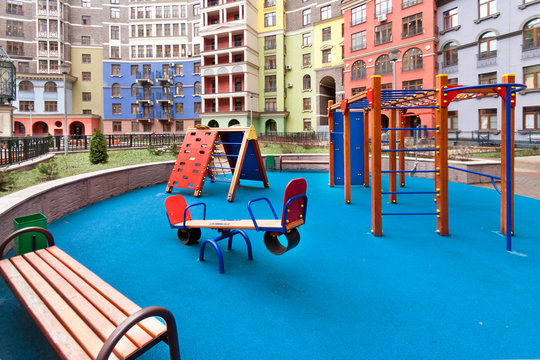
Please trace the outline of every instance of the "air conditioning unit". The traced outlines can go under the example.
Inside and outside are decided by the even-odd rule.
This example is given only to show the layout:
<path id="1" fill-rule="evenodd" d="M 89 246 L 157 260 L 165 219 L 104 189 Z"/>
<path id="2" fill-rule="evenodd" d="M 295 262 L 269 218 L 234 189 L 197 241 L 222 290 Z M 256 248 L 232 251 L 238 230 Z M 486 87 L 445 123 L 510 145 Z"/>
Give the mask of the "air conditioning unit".
<path id="1" fill-rule="evenodd" d="M 289 70 L 289 72 L 292 68 L 292 66 L 290 65 L 286 65 L 285 68 L 285 70 Z"/>
<path id="2" fill-rule="evenodd" d="M 288 82 L 287 85 L 288 88 L 292 88 L 293 87 L 293 83 L 292 82 Z"/>
<path id="3" fill-rule="evenodd" d="M 381 14 L 383 15 L 379 15 L 377 18 L 379 22 L 383 22 L 387 20 L 387 16 L 386 14 Z"/>

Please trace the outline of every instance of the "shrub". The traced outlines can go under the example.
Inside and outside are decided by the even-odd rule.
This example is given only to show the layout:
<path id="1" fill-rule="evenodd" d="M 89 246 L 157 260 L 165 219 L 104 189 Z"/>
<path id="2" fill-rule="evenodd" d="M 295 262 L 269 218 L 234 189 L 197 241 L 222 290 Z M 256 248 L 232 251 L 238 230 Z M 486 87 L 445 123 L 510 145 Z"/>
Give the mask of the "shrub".
<path id="1" fill-rule="evenodd" d="M 105 163 L 108 161 L 107 145 L 105 137 L 101 131 L 98 128 L 93 134 L 90 143 L 89 155 L 89 159 L 92 164 Z"/>
<path id="2" fill-rule="evenodd" d="M 165 153 L 165 149 L 161 147 L 150 147 L 147 149 L 150 154 L 155 156 L 159 156 Z"/>
<path id="3" fill-rule="evenodd" d="M 43 175 L 47 180 L 51 180 L 56 178 L 58 175 L 59 171 L 57 162 L 55 160 L 51 160 L 51 161 L 40 163 L 37 168 L 38 168 L 39 173 Z"/>
<path id="4" fill-rule="evenodd" d="M 173 142 L 170 146 L 169 150 L 173 155 L 177 156 L 179 153 L 180 149 L 180 145 L 177 144 Z"/>

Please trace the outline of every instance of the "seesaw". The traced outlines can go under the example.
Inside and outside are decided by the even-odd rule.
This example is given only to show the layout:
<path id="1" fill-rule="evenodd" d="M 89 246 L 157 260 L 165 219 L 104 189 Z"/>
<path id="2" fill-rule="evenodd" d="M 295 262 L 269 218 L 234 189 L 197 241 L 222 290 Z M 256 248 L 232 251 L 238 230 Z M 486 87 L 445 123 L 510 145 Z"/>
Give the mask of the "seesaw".
<path id="1" fill-rule="evenodd" d="M 218 257 L 220 273 L 224 272 L 223 258 L 222 253 L 217 241 L 228 238 L 228 249 L 231 249 L 233 236 L 239 234 L 245 239 L 248 252 L 248 258 L 252 260 L 251 242 L 244 230 L 265 231 L 264 242 L 267 249 L 275 255 L 280 255 L 296 247 L 301 239 L 297 228 L 305 223 L 307 206 L 307 198 L 306 194 L 307 184 L 305 179 L 299 178 L 290 181 L 285 190 L 282 215 L 279 219 L 277 214 L 269 199 L 265 197 L 257 198 L 249 201 L 247 205 L 251 219 L 230 220 L 220 219 L 206 219 L 206 204 L 202 202 L 189 205 L 181 194 L 168 197 L 165 201 L 167 214 L 171 228 L 176 228 L 179 240 L 186 245 L 193 245 L 201 238 L 201 228 L 208 228 L 217 230 L 221 235 L 213 239 L 207 239 L 202 242 L 200 248 L 199 260 L 203 262 L 205 245 L 210 243 L 214 248 Z M 256 219 L 252 209 L 252 204 L 262 200 L 266 201 L 275 219 Z M 189 209 L 198 206 L 203 206 L 203 219 L 192 219 Z M 278 238 L 281 235 L 285 235 L 287 246 L 282 245 Z"/>

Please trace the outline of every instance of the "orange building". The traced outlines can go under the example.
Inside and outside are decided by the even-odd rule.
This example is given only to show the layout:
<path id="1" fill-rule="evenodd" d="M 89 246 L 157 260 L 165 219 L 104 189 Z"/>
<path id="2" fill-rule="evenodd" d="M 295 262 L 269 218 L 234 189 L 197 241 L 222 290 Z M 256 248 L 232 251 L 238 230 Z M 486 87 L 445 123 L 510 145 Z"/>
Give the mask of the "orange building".
<path id="1" fill-rule="evenodd" d="M 434 0 L 348 0 L 342 6 L 344 13 L 344 85 L 346 98 L 369 87 L 371 75 L 381 75 L 382 89 L 392 89 L 394 81 L 396 89 L 433 89 L 435 85 L 435 77 L 438 73 L 437 64 L 437 44 L 436 5 Z M 406 127 L 434 127 L 434 113 L 428 110 L 411 113 L 406 117 Z M 387 127 L 388 117 L 382 114 L 383 127 Z M 398 60 L 391 61 L 391 50 Z"/>
<path id="2" fill-rule="evenodd" d="M 63 135 L 64 131 L 64 115 L 36 115 L 30 116 L 26 114 L 19 115 L 14 115 L 14 136 L 44 136 L 48 134 L 55 135 Z M 71 114 L 67 118 L 69 135 L 92 135 L 95 129 L 100 129 L 100 124 L 101 118 L 99 115 Z"/>

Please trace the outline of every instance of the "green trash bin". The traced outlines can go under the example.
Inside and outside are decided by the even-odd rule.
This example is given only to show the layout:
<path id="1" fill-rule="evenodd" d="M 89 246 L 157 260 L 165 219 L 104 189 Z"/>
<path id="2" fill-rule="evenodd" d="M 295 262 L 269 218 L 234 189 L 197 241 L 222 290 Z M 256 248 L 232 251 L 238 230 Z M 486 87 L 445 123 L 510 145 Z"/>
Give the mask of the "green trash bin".
<path id="1" fill-rule="evenodd" d="M 19 236 L 15 241 L 15 248 L 14 246 L 15 255 L 19 255 L 47 247 L 47 239 L 44 234 L 28 232 Z M 47 217 L 40 213 L 19 217 L 13 219 L 14 231 L 29 227 L 40 227 L 46 229 L 47 227 Z"/>
<path id="2" fill-rule="evenodd" d="M 272 155 L 267 155 L 266 158 L 266 169 L 275 169 L 275 157 Z"/>

